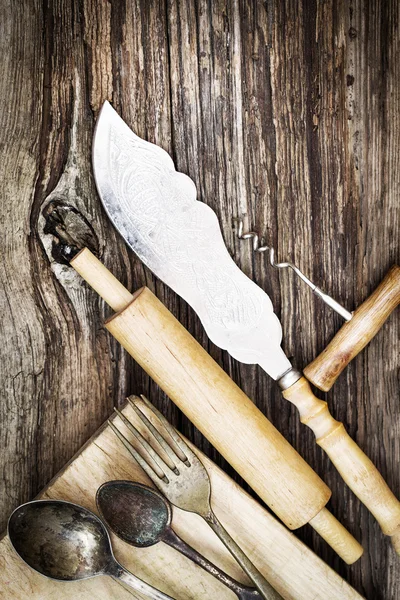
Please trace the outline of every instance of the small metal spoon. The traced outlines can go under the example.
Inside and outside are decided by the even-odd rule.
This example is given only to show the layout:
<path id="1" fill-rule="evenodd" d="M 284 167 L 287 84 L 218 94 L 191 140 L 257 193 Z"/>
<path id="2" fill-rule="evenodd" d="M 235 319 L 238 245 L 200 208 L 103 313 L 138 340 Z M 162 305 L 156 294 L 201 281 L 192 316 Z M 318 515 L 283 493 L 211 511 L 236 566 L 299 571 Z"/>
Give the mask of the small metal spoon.
<path id="1" fill-rule="evenodd" d="M 127 481 L 112 481 L 104 484 L 97 491 L 96 500 L 99 511 L 104 520 L 114 533 L 126 542 L 136 547 L 147 547 L 162 541 L 180 552 L 211 574 L 234 592 L 240 600 L 253 600 L 262 598 L 257 590 L 246 586 L 238 582 L 224 572 L 191 547 L 178 536 L 171 527 L 172 511 L 171 506 L 167 499 L 158 491 L 140 483 Z"/>
<path id="2" fill-rule="evenodd" d="M 86 579 L 99 575 L 107 575 L 154 600 L 173 600 L 171 597 L 157 590 L 128 571 L 117 562 L 113 554 L 109 535 L 104 525 L 98 517 L 87 509 L 65 501 L 45 500 L 30 502 L 19 507 L 12 513 L 8 523 L 8 534 L 13 547 L 22 559 L 32 568 L 46 577 L 60 581 L 73 581 Z"/>

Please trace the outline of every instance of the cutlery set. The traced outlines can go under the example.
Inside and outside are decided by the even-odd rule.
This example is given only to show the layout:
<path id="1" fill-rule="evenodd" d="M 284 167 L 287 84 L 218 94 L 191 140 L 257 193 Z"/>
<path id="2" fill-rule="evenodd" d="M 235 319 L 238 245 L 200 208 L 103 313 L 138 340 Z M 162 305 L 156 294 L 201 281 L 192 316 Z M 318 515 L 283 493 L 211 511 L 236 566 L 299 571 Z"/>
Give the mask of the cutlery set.
<path id="1" fill-rule="evenodd" d="M 301 372 L 294 368 L 281 348 L 282 328 L 268 295 L 236 266 L 225 245 L 215 212 L 196 198 L 196 187 L 189 177 L 176 171 L 172 159 L 163 149 L 136 136 L 106 101 L 98 117 L 93 144 L 93 168 L 98 192 L 108 216 L 138 258 L 159 278 L 194 308 L 210 340 L 242 363 L 257 364 L 279 384 L 283 397 L 297 407 L 301 422 L 313 430 L 318 445 L 324 449 L 348 486 L 371 512 L 400 554 L 400 504 L 372 462 L 329 411 L 327 403 L 314 396 L 309 381 L 323 391 L 329 390 L 345 367 L 371 340 L 400 300 L 400 268 L 395 265 L 372 295 L 352 313 L 318 287 L 291 262 L 277 262 L 273 248 L 266 246 L 255 231 L 245 232 L 242 218 L 237 219 L 239 239 L 251 241 L 255 253 L 268 256 L 271 267 L 292 269 L 324 302 L 344 318 L 346 322 L 324 351 Z M 121 540 L 140 549 L 163 541 L 213 575 L 240 599 L 261 598 L 276 600 L 283 597 L 275 581 L 269 582 L 213 513 L 211 481 L 201 460 L 180 435 L 144 396 L 127 399 L 142 426 L 141 432 L 119 409 L 108 425 L 158 490 L 129 480 L 105 482 L 97 491 L 96 500 L 101 519 L 83 507 L 62 501 L 36 501 L 18 507 L 10 517 L 8 532 L 14 548 L 29 566 L 44 575 L 64 582 L 106 574 L 153 599 L 171 598 L 124 569 L 114 557 L 104 521 Z M 348 565 L 360 558 L 363 548 L 326 507 L 332 492 L 265 416 L 146 286 L 131 294 L 88 249 L 64 244 L 63 254 L 70 264 L 115 312 L 104 325 L 291 531 L 309 523 Z M 172 506 L 200 515 L 214 531 L 250 579 L 255 588 L 240 584 L 179 537 L 171 526 Z"/>
<path id="2" fill-rule="evenodd" d="M 129 450 L 132 455 L 156 486 L 168 499 L 175 507 L 200 515 L 210 526 L 252 581 L 264 598 L 273 600 L 281 598 L 273 589 L 232 538 L 220 522 L 214 513 L 211 506 L 211 486 L 208 474 L 200 460 L 161 414 L 152 407 L 146 398 L 142 395 L 142 401 L 155 413 L 162 424 L 167 436 L 161 435 L 142 411 L 134 400 L 130 402 L 133 409 L 146 426 L 154 441 L 158 442 L 158 450 L 155 449 L 155 444 L 151 445 L 121 412 L 117 413 L 135 437 L 141 448 L 141 453 L 136 450 L 120 432 L 110 420 L 113 430 Z M 151 465 L 149 459 L 158 466 L 159 472 Z M 165 452 L 166 460 L 161 457 L 159 449 Z"/>
<path id="3" fill-rule="evenodd" d="M 394 496 L 373 464 L 349 436 L 343 426 L 331 416 L 327 404 L 315 397 L 305 377 L 293 367 L 281 348 L 282 328 L 267 294 L 240 270 L 229 255 L 224 242 L 216 215 L 209 206 L 196 199 L 196 187 L 189 177 L 176 171 L 172 159 L 164 150 L 136 136 L 106 101 L 99 116 L 93 141 L 93 168 L 99 195 L 112 222 L 131 248 L 148 268 L 192 306 L 198 315 L 210 340 L 241 362 L 260 365 L 279 385 L 285 398 L 298 408 L 301 421 L 311 428 L 319 445 L 323 448 L 348 485 L 375 517 L 386 534 L 392 536 L 394 545 L 400 547 L 400 503 Z"/>
<path id="4" fill-rule="evenodd" d="M 265 579 L 223 527 L 213 512 L 210 504 L 211 484 L 207 471 L 199 459 L 164 417 L 143 396 L 128 398 L 130 404 L 147 428 L 153 439 L 153 444 L 149 443 L 123 413 L 116 411 L 123 422 L 133 434 L 140 446 L 139 452 L 110 420 L 108 424 L 153 482 L 165 495 L 143 484 L 127 481 L 113 481 L 104 483 L 97 491 L 96 503 L 103 520 L 116 535 L 128 543 L 137 547 L 148 547 L 163 540 L 207 571 L 243 600 L 262 598 L 269 600 L 278 600 L 282 598 Z M 59 581 L 77 581 L 100 575 L 108 575 L 130 588 L 137 591 L 154 600 L 171 600 L 171 597 L 154 588 L 125 569 L 114 557 L 110 539 L 102 521 L 94 513 L 81 506 L 60 500 L 40 500 L 24 504 L 16 509 L 9 518 L 8 533 L 14 549 L 27 564 L 41 574 Z M 177 507 L 203 516 L 259 590 L 244 585 L 229 576 L 182 540 L 171 528 L 172 510 L 168 500 Z M 158 419 L 167 435 L 161 435 L 140 409 L 140 399 Z M 169 466 L 159 452 L 160 448 L 166 455 Z M 151 462 L 158 468 L 160 474 L 151 466 Z M 154 449 L 154 440 L 158 445 L 158 451 Z"/>
<path id="5" fill-rule="evenodd" d="M 308 523 L 318 532 L 347 563 L 351 564 L 361 556 L 362 547 L 325 507 L 331 495 L 329 488 L 253 403 L 147 287 L 132 295 L 113 276 L 86 247 L 70 263 L 80 274 L 116 312 L 104 325 L 213 445 L 291 530 Z"/>

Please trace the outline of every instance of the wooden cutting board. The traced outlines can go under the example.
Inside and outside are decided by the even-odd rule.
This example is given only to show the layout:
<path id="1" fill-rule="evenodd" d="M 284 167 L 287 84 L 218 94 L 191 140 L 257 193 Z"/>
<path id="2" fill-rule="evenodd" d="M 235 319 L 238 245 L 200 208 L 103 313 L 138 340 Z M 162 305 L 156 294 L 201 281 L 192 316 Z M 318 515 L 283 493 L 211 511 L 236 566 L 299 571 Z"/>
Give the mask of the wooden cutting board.
<path id="1" fill-rule="evenodd" d="M 354 600 L 362 597 L 338 575 L 206 457 L 196 450 L 206 466 L 212 481 L 213 507 L 217 516 L 267 578 L 272 577 L 275 585 L 286 600 Z M 61 499 L 77 503 L 96 512 L 95 493 L 103 482 L 115 479 L 127 479 L 149 484 L 149 480 L 106 423 L 53 480 L 39 497 Z M 211 576 L 163 543 L 144 549 L 133 548 L 112 535 L 113 548 L 117 559 L 132 572 L 178 600 L 233 600 L 237 597 Z M 0 540 L 0 598 L 10 600 L 94 600 L 127 600 L 132 598 L 143 598 L 140 594 L 127 591 L 119 584 L 111 579 L 103 576 L 82 582 L 62 583 L 48 580 L 30 569 L 15 554 L 6 535 Z M 204 521 L 196 515 L 174 509 L 173 528 L 189 543 L 236 578 L 247 582 L 240 569 Z M 124 412 L 141 430 L 142 426 L 129 406 L 125 406 Z M 118 418 L 115 423 L 127 434 Z"/>

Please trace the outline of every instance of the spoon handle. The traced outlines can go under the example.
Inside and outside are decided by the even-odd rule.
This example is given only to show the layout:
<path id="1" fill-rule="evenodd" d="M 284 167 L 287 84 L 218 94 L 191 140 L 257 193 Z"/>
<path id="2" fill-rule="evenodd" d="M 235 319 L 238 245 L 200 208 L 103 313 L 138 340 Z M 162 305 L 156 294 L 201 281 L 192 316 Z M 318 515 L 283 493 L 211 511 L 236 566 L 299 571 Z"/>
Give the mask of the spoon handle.
<path id="1" fill-rule="evenodd" d="M 129 588 L 137 591 L 146 596 L 152 600 L 174 600 L 172 597 L 158 590 L 145 582 L 130 572 L 121 565 L 116 562 L 115 566 L 109 574 L 117 581 L 123 584 Z"/>
<path id="2" fill-rule="evenodd" d="M 240 600 L 258 600 L 262 597 L 256 589 L 249 587 L 237 581 L 214 564 L 192 547 L 176 534 L 172 528 L 167 528 L 161 540 L 191 560 L 196 564 L 212 575 L 227 587 L 233 591 Z"/>
<path id="3" fill-rule="evenodd" d="M 204 517 L 206 521 L 210 526 L 248 576 L 252 581 L 262 596 L 266 600 L 283 600 L 283 598 L 271 585 L 250 560 L 229 534 L 210 509 L 210 514 Z"/>

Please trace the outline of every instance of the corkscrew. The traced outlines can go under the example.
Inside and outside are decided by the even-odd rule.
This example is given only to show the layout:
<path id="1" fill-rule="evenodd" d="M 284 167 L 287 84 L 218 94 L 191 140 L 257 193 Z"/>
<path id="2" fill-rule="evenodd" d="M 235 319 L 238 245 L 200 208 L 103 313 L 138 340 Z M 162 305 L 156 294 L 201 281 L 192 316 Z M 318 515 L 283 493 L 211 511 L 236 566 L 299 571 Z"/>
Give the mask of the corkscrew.
<path id="1" fill-rule="evenodd" d="M 237 235 L 239 239 L 244 240 L 252 239 L 253 251 L 260 254 L 267 253 L 270 265 L 276 269 L 284 269 L 288 268 L 294 271 L 299 278 L 310 287 L 312 291 L 343 318 L 348 322 L 352 319 L 353 313 L 350 312 L 330 296 L 324 292 L 309 279 L 300 269 L 290 262 L 277 262 L 275 256 L 275 252 L 274 248 L 266 245 L 263 245 L 257 232 L 252 231 L 244 232 L 244 223 L 243 218 L 234 218 L 234 222 L 237 223 Z"/>

